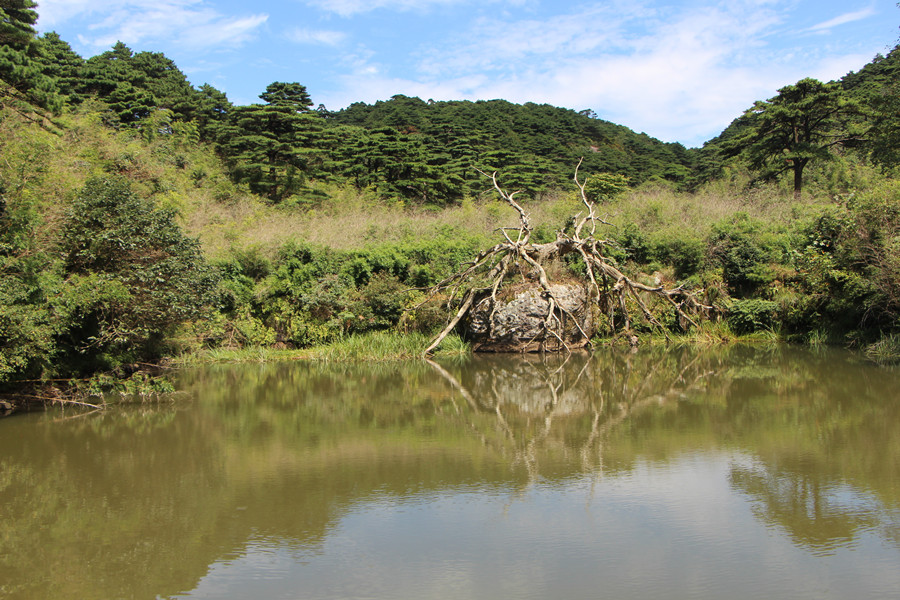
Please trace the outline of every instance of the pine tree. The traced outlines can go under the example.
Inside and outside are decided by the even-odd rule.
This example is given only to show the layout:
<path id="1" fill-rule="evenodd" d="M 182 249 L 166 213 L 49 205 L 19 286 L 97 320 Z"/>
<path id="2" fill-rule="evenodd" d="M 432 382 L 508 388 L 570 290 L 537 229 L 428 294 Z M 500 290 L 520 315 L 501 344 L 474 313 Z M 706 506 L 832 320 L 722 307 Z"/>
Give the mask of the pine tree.
<path id="1" fill-rule="evenodd" d="M 0 87 L 0 101 L 3 105 L 29 103 L 55 112 L 61 109 L 62 103 L 53 80 L 42 73 L 40 63 L 35 59 L 39 52 L 34 25 L 37 19 L 36 4 L 31 0 L 0 0 L 0 79 L 8 85 Z"/>
<path id="2" fill-rule="evenodd" d="M 229 114 L 229 124 L 223 132 L 222 148 L 233 164 L 235 178 L 248 184 L 253 191 L 277 202 L 299 191 L 308 177 L 315 174 L 322 162 L 320 149 L 323 138 L 324 121 L 316 111 L 311 110 L 312 102 L 304 85 L 276 82 L 269 85 L 260 97 L 267 103 L 236 107 Z"/>
<path id="3" fill-rule="evenodd" d="M 41 67 L 41 72 L 54 81 L 59 93 L 76 102 L 80 101 L 80 97 L 75 95 L 75 91 L 80 84 L 81 74 L 85 61 L 81 56 L 74 52 L 69 44 L 61 39 L 57 32 L 48 32 L 39 38 L 40 53 L 38 57 Z"/>
<path id="4" fill-rule="evenodd" d="M 765 101 L 759 101 L 742 116 L 742 133 L 728 140 L 723 145 L 725 156 L 735 156 L 744 152 L 753 169 L 760 171 L 769 178 L 787 172 L 793 172 L 794 193 L 797 198 L 801 195 L 804 169 L 812 160 L 828 160 L 831 156 L 831 148 L 858 141 L 862 136 L 842 118 L 860 111 L 859 104 L 848 98 L 839 85 L 806 78 L 794 84 L 780 88 L 778 96 Z"/>

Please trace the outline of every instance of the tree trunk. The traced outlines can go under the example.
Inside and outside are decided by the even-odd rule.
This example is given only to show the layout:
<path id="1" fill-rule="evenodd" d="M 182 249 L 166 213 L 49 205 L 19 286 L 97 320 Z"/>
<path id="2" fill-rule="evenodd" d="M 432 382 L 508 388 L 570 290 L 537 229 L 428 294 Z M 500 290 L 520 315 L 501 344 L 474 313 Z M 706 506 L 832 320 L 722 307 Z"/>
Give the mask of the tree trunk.
<path id="1" fill-rule="evenodd" d="M 800 200 L 802 191 L 802 175 L 806 162 L 805 160 L 800 159 L 796 159 L 793 161 L 794 183 L 794 189 L 793 194 L 795 200 Z"/>

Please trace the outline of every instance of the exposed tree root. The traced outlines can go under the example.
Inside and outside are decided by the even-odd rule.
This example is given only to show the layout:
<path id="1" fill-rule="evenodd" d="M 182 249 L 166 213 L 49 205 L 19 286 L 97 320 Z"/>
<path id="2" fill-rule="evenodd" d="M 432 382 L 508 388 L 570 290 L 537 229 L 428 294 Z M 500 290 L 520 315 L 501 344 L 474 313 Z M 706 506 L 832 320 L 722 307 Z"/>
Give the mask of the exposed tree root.
<path id="1" fill-rule="evenodd" d="M 532 227 L 527 214 L 515 198 L 518 192 L 508 193 L 501 188 L 496 172 L 489 176 L 502 200 L 519 214 L 519 228 L 501 228 L 504 241 L 480 253 L 459 271 L 431 288 L 428 297 L 444 292 L 450 299 L 448 306 L 456 306 L 455 312 L 445 327 L 425 350 L 426 355 L 431 354 L 440 344 L 476 306 L 488 313 L 487 323 L 492 327 L 493 317 L 502 303 L 498 296 L 504 285 L 519 275 L 538 286 L 545 305 L 541 330 L 530 340 L 521 340 L 521 349 L 531 348 L 565 350 L 590 345 L 591 332 L 582 327 L 583 320 L 564 307 L 558 295 L 559 286 L 554 286 L 547 272 L 547 265 L 573 253 L 579 257 L 584 267 L 584 281 L 589 297 L 589 310 L 605 315 L 606 327 L 611 334 L 622 333 L 630 340 L 635 340 L 633 311 L 636 306 L 643 320 L 669 337 L 668 329 L 654 315 L 647 303 L 648 299 L 659 298 L 674 312 L 682 329 L 697 325 L 696 318 L 709 318 L 715 311 L 714 307 L 701 303 L 693 292 L 682 287 L 668 289 L 662 285 L 654 287 L 643 284 L 625 275 L 602 251 L 613 242 L 595 237 L 599 226 L 609 226 L 607 222 L 597 216 L 595 204 L 586 197 L 585 184 L 578 177 L 579 161 L 574 177 L 585 211 L 575 216 L 573 234 L 558 231 L 556 242 L 531 244 Z"/>

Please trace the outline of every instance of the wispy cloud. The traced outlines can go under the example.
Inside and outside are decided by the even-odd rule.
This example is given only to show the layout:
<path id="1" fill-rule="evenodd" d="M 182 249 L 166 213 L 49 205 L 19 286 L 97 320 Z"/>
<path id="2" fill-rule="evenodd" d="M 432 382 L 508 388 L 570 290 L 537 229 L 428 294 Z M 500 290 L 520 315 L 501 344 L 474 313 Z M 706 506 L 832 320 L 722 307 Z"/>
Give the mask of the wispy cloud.
<path id="1" fill-rule="evenodd" d="M 865 9 L 853 12 L 843 14 L 834 18 L 815 25 L 809 28 L 808 31 L 815 32 L 826 32 L 838 26 L 862 20 L 873 16 L 878 13 L 873 6 Z"/>
<path id="2" fill-rule="evenodd" d="M 400 11 L 424 11 L 432 7 L 472 4 L 474 0 L 306 0 L 307 5 L 346 17 L 381 9 Z M 520 6 L 529 0 L 483 0 L 483 2 L 496 3 L 500 2 L 516 6 Z"/>
<path id="3" fill-rule="evenodd" d="M 638 2 L 617 4 L 605 3 L 545 20 L 480 20 L 469 34 L 431 52 L 421 64 L 419 81 L 393 78 L 379 72 L 368 78 L 353 78 L 353 88 L 373 94 L 379 91 L 445 99 L 477 99 L 502 98 L 517 102 L 535 101 L 576 108 L 592 108 L 605 118 L 665 139 L 699 143 L 718 132 L 753 101 L 792 80 L 789 71 L 763 51 L 761 39 L 783 22 L 778 13 L 757 2 L 750 12 L 742 1 L 691 13 L 672 14 Z M 754 69 L 764 62 L 769 62 L 765 75 L 754 74 Z M 696 130 L 695 139 L 684 140 L 684 130 Z"/>
<path id="4" fill-rule="evenodd" d="M 266 13 L 246 16 L 225 16 L 204 4 L 203 0 L 113 0 L 102 3 L 86 0 L 41 0 L 39 25 L 46 30 L 61 22 L 79 17 L 89 19 L 99 15 L 101 19 L 86 26 L 87 33 L 78 36 L 79 43 L 86 48 L 95 49 L 108 47 L 117 41 L 132 44 L 167 41 L 191 49 L 205 49 L 227 45 L 233 47 L 247 42 L 268 19 Z"/>
<path id="5" fill-rule="evenodd" d="M 348 36 L 344 32 L 328 30 L 313 30 L 302 28 L 297 28 L 287 32 L 286 37 L 291 41 L 301 44 L 314 44 L 332 46 L 337 46 L 345 42 Z"/>

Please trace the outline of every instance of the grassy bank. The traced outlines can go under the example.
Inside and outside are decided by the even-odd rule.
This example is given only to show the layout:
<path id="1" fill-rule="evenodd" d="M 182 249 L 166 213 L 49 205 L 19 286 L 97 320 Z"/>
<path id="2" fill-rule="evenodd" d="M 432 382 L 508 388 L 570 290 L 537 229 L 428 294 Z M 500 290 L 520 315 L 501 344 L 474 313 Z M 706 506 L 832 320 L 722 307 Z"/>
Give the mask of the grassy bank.
<path id="1" fill-rule="evenodd" d="M 276 349 L 268 347 L 224 348 L 210 348 L 179 356 L 172 363 L 177 366 L 186 366 L 194 364 L 242 363 L 286 361 L 298 360 L 336 362 L 408 360 L 421 359 L 429 341 L 428 337 L 420 333 L 403 333 L 380 331 L 348 336 L 343 339 L 320 346 L 301 349 Z M 470 352 L 469 346 L 457 336 L 451 334 L 442 344 L 436 353 L 438 357 L 466 355 Z"/>

